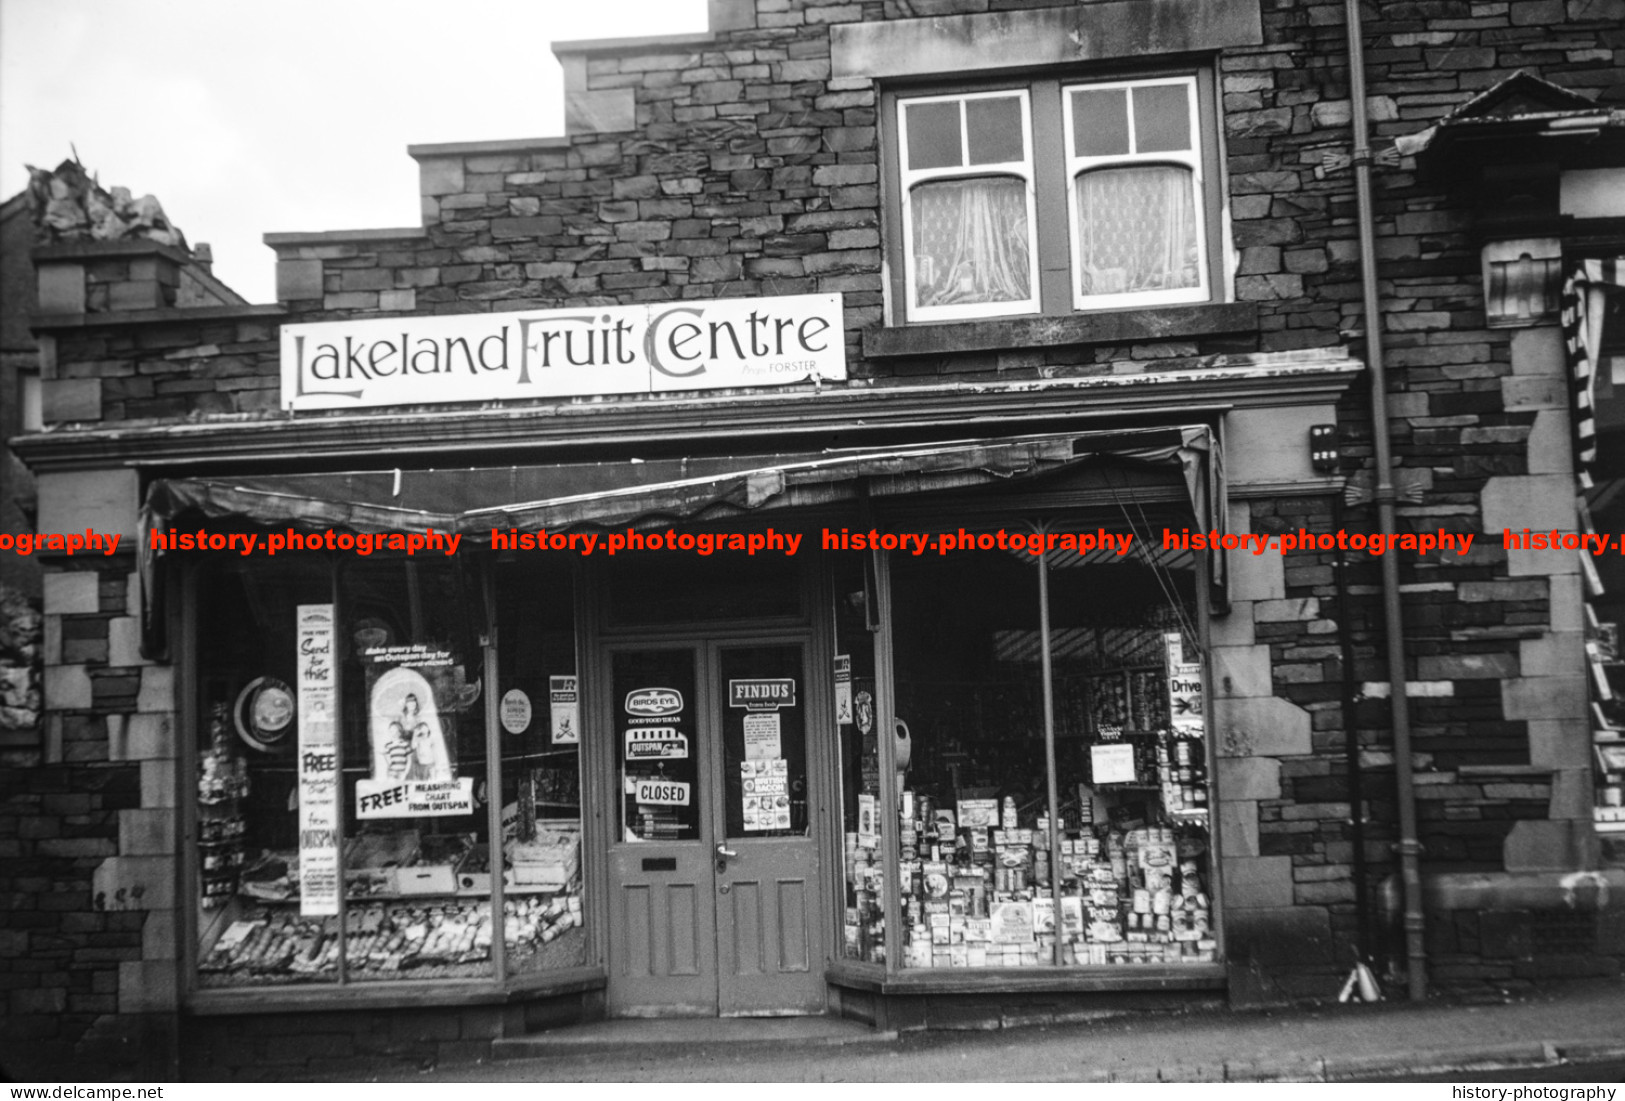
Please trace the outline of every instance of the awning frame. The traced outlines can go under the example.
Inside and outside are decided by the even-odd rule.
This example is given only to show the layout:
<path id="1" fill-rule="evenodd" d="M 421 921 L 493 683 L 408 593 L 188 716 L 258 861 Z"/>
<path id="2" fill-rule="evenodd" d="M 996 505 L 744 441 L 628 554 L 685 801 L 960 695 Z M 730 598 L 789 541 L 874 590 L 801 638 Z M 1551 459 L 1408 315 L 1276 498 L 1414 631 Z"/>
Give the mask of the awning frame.
<path id="1" fill-rule="evenodd" d="M 232 478 L 160 478 L 149 485 L 137 535 L 143 594 L 143 643 L 149 656 L 163 653 L 159 556 L 148 537 L 188 512 L 310 532 L 336 528 L 358 533 L 439 531 L 462 536 L 475 546 L 489 541 L 493 528 L 562 532 L 623 526 L 646 530 L 784 510 L 805 511 L 856 499 L 860 493 L 879 498 L 1018 482 L 1106 457 L 1157 466 L 1177 464 L 1196 518 L 1204 530 L 1223 530 L 1226 516 L 1222 450 L 1212 425 L 1196 424 L 1162 428 L 1068 432 L 827 451 L 816 455 L 737 457 L 738 468 L 662 481 L 642 482 L 669 467 L 630 460 L 619 464 L 414 471 L 363 471 L 317 475 L 263 475 Z M 590 472 L 594 480 L 624 483 L 560 496 L 475 504 L 459 510 L 406 506 L 401 500 L 435 503 L 481 492 L 499 497 L 531 483 Z M 1208 556 L 1216 604 L 1223 607 L 1224 555 Z M 730 459 L 666 460 L 670 467 L 729 465 Z"/>

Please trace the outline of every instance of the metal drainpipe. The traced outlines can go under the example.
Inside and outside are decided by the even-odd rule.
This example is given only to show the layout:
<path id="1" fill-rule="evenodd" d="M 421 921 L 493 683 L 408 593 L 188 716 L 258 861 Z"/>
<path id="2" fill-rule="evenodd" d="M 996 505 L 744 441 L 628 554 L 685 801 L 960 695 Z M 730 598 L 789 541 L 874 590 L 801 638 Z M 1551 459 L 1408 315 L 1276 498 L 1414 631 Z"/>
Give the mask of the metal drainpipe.
<path id="1" fill-rule="evenodd" d="M 1376 501 L 1380 534 L 1391 537 L 1395 530 L 1394 490 L 1377 279 L 1361 16 L 1358 0 L 1346 0 L 1353 153 L 1352 160 L 1356 183 L 1364 313 L 1371 380 Z M 1410 1000 L 1419 1001 L 1426 998 L 1424 932 L 1409 714 L 1397 558 L 1392 553 L 1380 556 L 1400 835 L 1398 844 L 1403 888 L 1408 990 Z"/>

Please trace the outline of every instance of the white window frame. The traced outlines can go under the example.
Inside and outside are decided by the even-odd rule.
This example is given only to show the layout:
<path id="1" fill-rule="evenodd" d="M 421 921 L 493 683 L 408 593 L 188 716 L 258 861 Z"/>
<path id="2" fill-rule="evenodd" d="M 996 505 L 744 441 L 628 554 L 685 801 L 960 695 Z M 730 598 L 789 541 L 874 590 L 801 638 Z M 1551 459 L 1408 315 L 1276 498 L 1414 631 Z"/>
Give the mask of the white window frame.
<path id="1" fill-rule="evenodd" d="M 925 322 L 1039 314 L 1041 307 L 1034 170 L 1034 142 L 1029 88 L 1022 87 L 995 90 L 897 98 L 898 149 L 905 290 L 909 320 Z M 1023 180 L 1027 216 L 1030 295 L 1027 300 L 921 307 L 917 300 L 916 264 L 912 230 L 912 193 L 919 184 L 955 179 L 971 179 L 991 176 L 1014 176 Z M 968 165 L 968 126 L 965 104 L 974 99 L 1007 98 L 1017 96 L 1021 109 L 1024 157 L 1023 161 Z M 960 110 L 961 165 L 910 171 L 908 164 L 907 106 L 934 102 L 958 102 Z"/>
<path id="2" fill-rule="evenodd" d="M 1070 283 L 1074 310 L 1089 311 L 1142 306 L 1207 302 L 1214 296 L 1210 284 L 1207 230 L 1207 184 L 1203 174 L 1202 124 L 1195 76 L 1181 76 L 1118 81 L 1065 83 L 1061 87 L 1066 165 L 1065 181 L 1071 266 Z M 1081 224 L 1077 201 L 1077 179 L 1086 171 L 1117 167 L 1160 165 L 1180 166 L 1192 172 L 1198 281 L 1195 287 L 1107 294 L 1085 295 L 1082 290 Z M 1184 151 L 1137 152 L 1132 89 L 1160 86 L 1181 86 L 1186 89 L 1191 149 Z M 1127 123 L 1130 146 L 1128 153 L 1099 156 L 1079 156 L 1076 152 L 1072 92 L 1105 90 L 1126 89 Z"/>
<path id="3" fill-rule="evenodd" d="M 18 384 L 19 406 L 21 415 L 19 427 L 21 432 L 30 433 L 44 431 L 41 374 L 38 369 L 23 369 L 18 372 Z"/>

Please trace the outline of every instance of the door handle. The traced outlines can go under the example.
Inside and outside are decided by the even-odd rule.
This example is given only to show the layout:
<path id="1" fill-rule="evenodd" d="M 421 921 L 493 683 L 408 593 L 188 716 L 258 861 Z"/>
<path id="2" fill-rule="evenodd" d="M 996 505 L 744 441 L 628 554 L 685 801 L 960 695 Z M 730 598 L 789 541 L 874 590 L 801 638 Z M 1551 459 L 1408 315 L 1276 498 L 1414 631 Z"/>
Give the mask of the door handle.
<path id="1" fill-rule="evenodd" d="M 720 843 L 716 845 L 716 853 L 719 858 L 735 858 L 739 856 L 738 852 L 728 849 L 724 843 Z"/>

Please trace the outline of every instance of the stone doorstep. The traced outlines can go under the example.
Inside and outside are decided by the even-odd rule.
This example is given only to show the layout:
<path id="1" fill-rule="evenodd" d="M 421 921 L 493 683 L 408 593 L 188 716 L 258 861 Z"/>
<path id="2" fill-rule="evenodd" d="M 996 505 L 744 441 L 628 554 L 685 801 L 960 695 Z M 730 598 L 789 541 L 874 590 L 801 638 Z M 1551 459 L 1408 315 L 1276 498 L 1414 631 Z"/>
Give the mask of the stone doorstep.
<path id="1" fill-rule="evenodd" d="M 1341 1081 L 1361 1078 L 1522 1068 L 1611 1061 L 1625 1057 L 1625 1044 L 1593 1041 L 1536 1041 L 1489 1046 L 1465 1047 L 1372 1056 L 1337 1056 L 1302 1059 L 1237 1059 L 1221 1063 L 1123 1067 L 1090 1079 L 1115 1082 L 1198 1082 Z M 652 1053 L 713 1043 L 734 1051 L 790 1045 L 824 1047 L 863 1043 L 890 1043 L 899 1039 L 896 1032 L 873 1030 L 858 1022 L 828 1017 L 768 1018 L 605 1021 L 493 1041 L 492 1058 L 503 1061 L 588 1054 Z"/>
<path id="2" fill-rule="evenodd" d="M 793 1046 L 824 1047 L 896 1041 L 896 1031 L 879 1031 L 859 1022 L 835 1017 L 815 1016 L 811 1017 L 769 1018 L 629 1019 L 603 1021 L 494 1040 L 492 1051 L 493 1059 L 508 1060 L 584 1054 L 689 1049 L 697 1045 L 718 1044 L 731 1050 Z"/>

